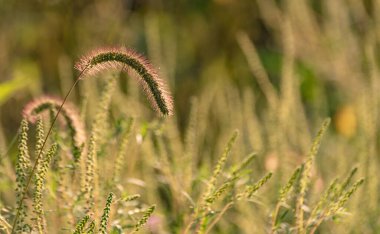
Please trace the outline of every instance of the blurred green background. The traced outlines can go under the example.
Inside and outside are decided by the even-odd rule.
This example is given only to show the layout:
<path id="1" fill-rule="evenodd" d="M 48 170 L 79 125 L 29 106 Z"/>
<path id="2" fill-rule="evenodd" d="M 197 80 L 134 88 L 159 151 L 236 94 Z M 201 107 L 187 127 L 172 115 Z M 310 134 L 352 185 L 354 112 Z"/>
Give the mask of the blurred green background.
<path id="1" fill-rule="evenodd" d="M 73 80 L 77 73 L 73 68 L 74 62 L 83 54 L 98 47 L 123 45 L 132 48 L 148 57 L 170 83 L 179 117 L 188 111 L 189 97 L 198 93 L 206 83 L 217 82 L 222 79 L 228 79 L 241 86 L 255 86 L 241 51 L 236 42 L 236 32 L 245 31 L 265 49 L 276 50 L 271 38 L 259 18 L 257 7 L 253 1 L 151 1 L 139 0 L 135 1 L 4 1 L 0 3 L 0 17 L 1 22 L 0 55 L 1 93 L 0 98 L 2 123 L 13 128 L 6 128 L 7 135 L 13 131 L 20 121 L 20 111 L 24 103 L 34 97 L 43 94 L 63 95 L 68 89 L 63 79 Z M 266 53 L 268 64 L 276 73 L 277 54 Z M 212 75 L 214 69 L 222 71 Z"/>
<path id="2" fill-rule="evenodd" d="M 0 40 L 0 75 L 1 87 L 0 92 L 1 122 L 7 126 L 4 130 L 7 136 L 12 133 L 19 122 L 21 109 L 26 101 L 42 94 L 64 95 L 77 73 L 73 68 L 73 64 L 83 54 L 97 47 L 125 45 L 147 56 L 160 71 L 161 75 L 169 81 L 174 94 L 175 106 L 182 130 L 186 119 L 190 97 L 199 94 L 207 84 L 227 80 L 240 89 L 247 86 L 253 89 L 260 101 L 262 96 L 250 71 L 243 53 L 236 40 L 237 33 L 245 32 L 256 46 L 261 59 L 275 87 L 279 87 L 279 78 L 281 74 L 282 44 L 279 32 L 281 25 L 270 25 L 270 17 L 277 17 L 270 11 L 265 11 L 268 4 L 255 1 L 207 0 L 185 1 L 138 0 L 134 1 L 18 1 L 1 1 L 0 6 L 1 33 Z M 345 98 L 334 86 L 334 74 L 318 74 L 313 64 L 308 64 L 299 57 L 295 69 L 300 75 L 302 97 L 306 104 L 315 102 L 322 86 L 329 99 L 327 107 L 329 116 Z M 330 5 L 323 1 L 300 1 L 309 5 L 314 20 L 323 26 L 324 17 L 328 20 L 328 12 L 322 11 Z M 373 4 L 370 0 L 357 3 L 353 1 L 340 1 L 347 9 L 349 14 L 356 14 L 352 11 L 364 10 L 367 18 L 372 19 Z M 364 33 L 371 29 L 362 18 L 357 19 L 353 17 L 350 27 L 359 33 Z M 287 10 L 287 1 L 278 1 L 279 9 Z M 362 9 L 349 9 L 360 4 Z M 297 21 L 309 21 L 301 18 Z"/>
<path id="3" fill-rule="evenodd" d="M 171 89 L 174 94 L 175 106 L 182 128 L 189 108 L 189 98 L 200 93 L 207 84 L 216 83 L 227 80 L 240 88 L 248 86 L 258 92 L 259 101 L 262 97 L 236 39 L 237 32 L 245 32 L 258 47 L 259 53 L 274 85 L 278 87 L 282 54 L 281 47 L 276 41 L 275 32 L 264 23 L 255 1 L 212 0 L 187 1 L 150 1 L 140 0 L 135 1 L 3 1 L 0 5 L 1 28 L 0 45 L 0 61 L 1 87 L 0 98 L 2 123 L 8 126 L 5 130 L 7 135 L 11 134 L 19 123 L 21 110 L 25 102 L 42 94 L 63 95 L 68 89 L 76 74 L 73 65 L 81 55 L 95 48 L 106 46 L 117 46 L 122 45 L 132 48 L 148 57 L 159 70 L 162 76 L 170 81 Z M 320 80 L 315 79 L 313 72 L 301 63 L 298 70 L 304 74 L 302 86 L 305 100 L 313 101 Z"/>

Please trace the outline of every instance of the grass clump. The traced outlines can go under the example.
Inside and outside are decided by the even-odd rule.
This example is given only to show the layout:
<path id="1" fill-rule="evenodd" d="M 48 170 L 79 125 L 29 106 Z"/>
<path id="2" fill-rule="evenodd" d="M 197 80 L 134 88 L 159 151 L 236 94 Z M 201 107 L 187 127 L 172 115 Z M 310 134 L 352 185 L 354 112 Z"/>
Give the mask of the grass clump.
<path id="1" fill-rule="evenodd" d="M 15 232 L 30 232 L 47 233 L 56 228 L 63 228 L 74 233 L 133 233 L 147 230 L 157 233 L 165 232 L 202 233 L 220 232 L 221 228 L 238 233 L 243 232 L 244 225 L 240 227 L 239 221 L 233 219 L 247 215 L 254 221 L 254 212 L 265 217 L 264 205 L 269 197 L 276 201 L 269 225 L 263 225 L 273 233 L 280 233 L 295 230 L 301 233 L 315 233 L 322 223 L 344 214 L 347 202 L 363 183 L 363 179 L 352 182 L 357 171 L 355 167 L 343 181 L 334 180 L 314 205 L 309 197 L 313 187 L 312 172 L 315 159 L 323 136 L 327 130 L 329 119 L 325 121 L 313 142 L 305 161 L 294 170 L 275 195 L 270 193 L 276 182 L 267 183 L 277 177 L 276 167 L 262 168 L 261 163 L 265 153 L 245 153 L 243 142 L 248 139 L 243 133 L 240 139 L 236 129 L 230 137 L 222 152 L 213 165 L 208 165 L 195 172 L 193 167 L 191 175 L 186 174 L 188 167 L 183 162 L 198 163 L 189 157 L 197 157 L 197 151 L 202 149 L 201 141 L 189 132 L 183 143 L 176 140 L 174 132 L 169 123 L 162 120 L 146 123 L 135 117 L 128 116 L 119 121 L 115 121 L 116 112 L 111 101 L 117 96 L 116 76 L 112 74 L 102 91 L 93 117 L 90 131 L 85 130 L 90 139 L 84 143 L 80 160 L 80 167 L 72 167 L 70 157 L 72 150 L 61 135 L 63 130 L 55 132 L 53 136 L 46 137 L 44 124 L 41 116 L 37 118 L 34 161 L 36 168 L 33 177 L 35 186 L 26 189 L 27 175 L 33 172 L 31 168 L 32 160 L 28 148 L 28 122 L 24 118 L 20 129 L 19 156 L 16 169 L 18 176 L 17 199 L 26 198 L 32 201 L 32 212 L 28 210 L 27 203 L 17 203 L 19 212 Z M 49 217 L 46 213 L 46 207 L 55 207 L 69 215 L 62 218 L 62 213 Z M 54 219 L 65 220 L 66 227 L 50 226 Z M 197 115 L 201 112 L 195 111 L 189 128 L 195 130 Z M 271 194 L 266 199 L 256 194 L 259 190 Z M 147 205 L 142 201 L 155 199 L 159 205 Z M 137 169 L 141 171 L 136 178 L 127 171 Z M 105 207 L 101 207 L 100 197 L 108 196 Z M 248 155 L 241 159 L 234 156 L 236 152 Z M 262 178 L 254 178 L 252 171 L 263 174 Z M 50 149 L 46 152 L 42 149 L 47 140 Z M 208 135 L 198 129 L 196 137 Z M 161 217 L 170 217 L 172 224 Z M 175 155 L 185 155 L 178 160 Z M 36 163 L 39 154 L 41 159 Z M 189 147 L 197 147 L 196 151 Z M 6 230 L 10 228 L 3 225 Z"/>
<path id="2" fill-rule="evenodd" d="M 313 142 L 306 162 L 296 169 L 286 184 L 280 189 L 278 201 L 272 216 L 272 233 L 280 233 L 292 230 L 291 226 L 284 222 L 286 214 L 291 210 L 291 205 L 288 204 L 288 198 L 291 192 L 294 191 L 295 203 L 295 228 L 298 233 L 315 233 L 322 222 L 338 214 L 338 210 L 341 210 L 347 201 L 357 189 L 362 184 L 364 180 L 362 179 L 353 184 L 349 189 L 348 186 L 357 170 L 357 168 L 354 168 L 346 179 L 340 184 L 337 179 L 331 183 L 324 194 L 319 201 L 308 215 L 308 220 L 304 221 L 305 213 L 304 215 L 305 210 L 309 209 L 304 202 L 306 193 L 309 187 L 311 179 L 311 169 L 320 145 L 322 137 L 326 131 L 331 119 L 327 119 L 323 123 Z M 285 208 L 282 215 L 280 215 L 281 206 Z"/>
<path id="3" fill-rule="evenodd" d="M 23 223 L 18 223 L 20 215 L 23 216 L 25 212 L 23 207 L 23 203 L 32 178 L 36 172 L 43 152 L 44 147 L 52 130 L 56 120 L 61 112 L 65 112 L 64 105 L 68 97 L 79 80 L 85 75 L 92 71 L 101 69 L 102 65 L 112 65 L 112 62 L 124 62 L 121 68 L 123 70 L 125 66 L 130 67 L 137 71 L 142 78 L 142 83 L 148 97 L 152 97 L 153 101 L 152 102 L 153 106 L 164 115 L 168 115 L 171 114 L 172 107 L 170 95 L 164 89 L 163 84 L 148 63 L 142 57 L 135 53 L 134 53 L 121 49 L 116 51 L 114 50 L 103 51 L 88 58 L 83 58 L 80 63 L 78 63 L 76 67 L 81 70 L 77 79 L 68 92 L 63 100 L 54 116 L 49 129 L 44 140 L 40 140 L 37 144 L 37 151 L 35 161 L 25 185 L 23 185 L 25 172 L 21 168 L 21 183 L 20 188 L 24 188 L 24 192 L 20 192 L 17 211 L 12 228 L 12 234 L 18 228 L 24 229 Z M 25 116 L 29 117 L 33 115 L 35 111 L 40 111 L 51 104 L 51 100 L 45 102 L 44 100 L 41 102 L 35 102 L 25 108 Z M 93 190 L 95 189 L 90 187 L 90 179 L 95 176 L 91 176 L 87 180 L 87 193 L 89 197 L 88 202 L 88 209 L 92 209 L 93 199 Z M 107 93 L 112 92 L 110 91 L 105 93 L 103 100 L 103 106 L 108 106 L 109 99 Z M 97 120 L 104 120 L 103 115 L 105 113 L 99 113 Z M 93 133 L 100 133 L 94 128 Z M 93 136 L 92 140 L 94 143 L 96 139 Z M 97 160 L 94 155 L 93 161 Z M 95 166 L 96 162 L 91 165 Z M 97 134 L 94 136 L 98 138 Z"/>
<path id="4" fill-rule="evenodd" d="M 246 233 L 253 230 L 251 223 L 256 224 L 258 232 L 268 230 L 274 233 L 292 232 L 305 233 L 314 233 L 325 224 L 331 226 L 328 221 L 344 214 L 347 202 L 363 183 L 364 178 L 353 182 L 357 167 L 343 180 L 334 180 L 320 197 L 323 187 L 313 180 L 314 170 L 321 170 L 315 162 L 322 138 L 326 134 L 330 119 L 324 121 L 309 150 L 305 145 L 310 137 L 306 129 L 304 134 L 295 123 L 286 121 L 291 109 L 298 107 L 297 98 L 291 96 L 292 85 L 289 78 L 293 61 L 287 63 L 286 102 L 269 101 L 270 105 L 262 117 L 256 114 L 254 97 L 248 89 L 242 99 L 237 91 L 228 86 L 212 90 L 206 95 L 192 99 L 188 128 L 181 132 L 177 125 L 178 119 L 148 118 L 134 115 L 141 104 L 131 102 L 119 88 L 117 81 L 121 76 L 119 71 L 125 71 L 129 67 L 137 72 L 138 78 L 145 88 L 144 94 L 152 99 L 152 103 L 162 115 L 169 115 L 173 113 L 171 100 L 150 64 L 124 48 L 99 50 L 83 58 L 76 66 L 81 72 L 74 85 L 88 75 L 105 75 L 99 92 L 94 92 L 97 105 L 81 104 L 88 114 L 82 120 L 73 108 L 65 105 L 69 92 L 63 100 L 44 98 L 35 100 L 24 109 L 24 119 L 21 123 L 16 168 L 16 214 L 7 216 L 1 224 L 4 229 L 13 233 L 28 232 L 44 233 L 69 230 L 73 233 L 132 233 L 145 231 L 155 233 Z M 252 69 L 264 79 L 263 88 L 273 100 L 275 91 L 255 57 L 251 62 L 257 64 Z M 50 126 L 46 133 L 44 124 L 44 111 L 50 111 Z M 36 125 L 32 128 L 36 135 L 36 139 L 28 139 L 28 121 Z M 60 112 L 65 119 L 60 123 L 68 128 L 53 128 Z M 241 48 L 249 48 L 246 36 L 240 35 Z M 120 69 L 103 74 L 97 72 L 111 68 Z M 298 121 L 304 121 L 303 113 L 295 113 Z M 32 158 L 29 154 L 29 144 L 35 152 Z M 288 181 L 282 181 L 283 175 L 290 175 Z M 5 225 L 13 218 L 14 226 Z M 305 120 L 301 127 L 309 126 Z M 213 127 L 218 129 L 222 127 L 222 131 L 214 131 Z M 101 201 L 106 197 L 105 207 Z M 231 131 L 237 124 L 238 130 Z M 234 132 L 226 137 L 226 132 Z M 269 215 L 272 222 L 266 221 Z M 32 209 L 28 210 L 30 201 Z"/>

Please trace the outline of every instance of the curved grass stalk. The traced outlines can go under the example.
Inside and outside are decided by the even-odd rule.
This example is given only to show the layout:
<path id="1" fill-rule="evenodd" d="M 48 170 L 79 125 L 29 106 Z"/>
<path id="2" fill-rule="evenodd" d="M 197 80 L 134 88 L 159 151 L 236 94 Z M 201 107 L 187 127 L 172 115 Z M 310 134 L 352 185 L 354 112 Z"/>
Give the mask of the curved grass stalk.
<path id="1" fill-rule="evenodd" d="M 84 75 L 93 75 L 103 70 L 114 69 L 120 69 L 126 72 L 130 68 L 137 72 L 139 76 L 138 80 L 144 89 L 152 106 L 163 115 L 171 115 L 173 107 L 171 97 L 167 91 L 164 84 L 157 74 L 150 63 L 144 58 L 142 56 L 131 50 L 121 47 L 122 48 L 100 49 L 92 52 L 88 55 L 83 57 L 75 66 L 80 72 L 85 70 Z"/>
<path id="2" fill-rule="evenodd" d="M 77 161 L 82 147 L 86 141 L 86 137 L 84 125 L 80 118 L 79 113 L 74 106 L 67 102 L 61 111 L 64 118 L 71 132 L 73 140 L 74 156 Z M 23 110 L 23 115 L 25 119 L 32 123 L 36 123 L 39 114 L 46 110 L 55 110 L 59 108 L 62 102 L 62 100 L 58 98 L 46 96 L 43 96 L 28 103 Z"/>

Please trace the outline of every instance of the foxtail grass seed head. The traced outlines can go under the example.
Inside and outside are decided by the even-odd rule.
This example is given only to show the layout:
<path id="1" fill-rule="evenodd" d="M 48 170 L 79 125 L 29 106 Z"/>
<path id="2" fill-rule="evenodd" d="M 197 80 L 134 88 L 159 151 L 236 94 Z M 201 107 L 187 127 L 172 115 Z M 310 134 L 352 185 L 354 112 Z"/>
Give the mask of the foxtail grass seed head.
<path id="1" fill-rule="evenodd" d="M 92 221 L 87 229 L 85 233 L 88 234 L 94 234 L 95 232 L 96 227 L 95 222 L 96 221 Z"/>
<path id="2" fill-rule="evenodd" d="M 141 197 L 140 194 L 135 194 L 133 195 L 127 196 L 122 198 L 121 200 L 127 202 L 136 200 L 140 198 Z"/>
<path id="3" fill-rule="evenodd" d="M 247 198 L 251 198 L 253 194 L 265 184 L 266 184 L 268 180 L 272 177 L 272 173 L 270 172 L 261 179 L 256 183 L 253 185 L 247 186 L 245 190 L 245 197 Z"/>
<path id="4" fill-rule="evenodd" d="M 17 188 L 16 186 L 17 212 L 20 214 L 15 225 L 15 231 L 19 232 L 28 231 L 28 225 L 25 220 L 27 213 L 27 206 L 22 201 L 23 196 L 24 196 L 27 179 L 31 165 L 28 147 L 28 131 L 29 129 L 27 120 L 24 118 L 21 122 L 19 137 L 18 153 L 18 157 L 16 165 L 16 182 Z"/>
<path id="5" fill-rule="evenodd" d="M 37 156 L 41 150 L 44 142 L 44 125 L 41 117 L 39 117 L 37 121 L 36 137 L 36 141 L 35 154 Z"/>
<path id="6" fill-rule="evenodd" d="M 303 233 L 304 231 L 304 219 L 303 208 L 305 196 L 309 186 L 310 182 L 311 173 L 312 165 L 314 161 L 315 157 L 318 152 L 321 142 L 323 136 L 327 130 L 331 120 L 329 117 L 323 123 L 315 138 L 309 151 L 307 160 L 304 164 L 304 168 L 300 178 L 300 182 L 299 195 L 297 199 L 296 216 L 296 223 L 298 232 Z"/>
<path id="7" fill-rule="evenodd" d="M 139 76 L 138 80 L 144 89 L 152 105 L 157 111 L 163 115 L 171 115 L 173 110 L 172 99 L 163 82 L 158 76 L 152 65 L 142 56 L 132 50 L 121 47 L 119 48 L 105 48 L 96 50 L 81 58 L 79 62 L 75 66 L 75 68 L 83 73 L 83 77 L 90 75 L 94 75 L 101 71 L 111 69 L 120 69 L 126 71 L 130 69 L 134 70 Z"/>
<path id="8" fill-rule="evenodd" d="M 225 148 L 223 153 L 219 159 L 213 171 L 213 174 L 209 182 L 209 192 L 207 193 L 210 193 L 214 188 L 218 178 L 223 169 L 227 159 L 235 142 L 238 135 L 238 131 L 236 129 L 233 134 L 229 140 L 227 145 Z"/>
<path id="9" fill-rule="evenodd" d="M 288 181 L 286 185 L 285 186 L 281 188 L 279 197 L 279 201 L 282 203 L 284 203 L 290 192 L 293 186 L 301 172 L 301 167 L 298 167 L 293 173 L 291 177 Z"/>
<path id="10" fill-rule="evenodd" d="M 297 181 L 299 177 L 300 173 L 302 173 L 303 166 L 302 165 L 296 169 L 286 184 L 280 189 L 278 202 L 272 216 L 272 233 L 276 233 L 279 227 L 277 223 L 277 221 L 279 213 L 281 206 L 285 206 L 288 198 L 293 188 L 297 185 Z"/>
<path id="11" fill-rule="evenodd" d="M 84 232 L 85 226 L 88 221 L 90 217 L 87 215 L 85 216 L 78 222 L 74 231 L 73 234 L 82 234 Z"/>
<path id="12" fill-rule="evenodd" d="M 103 214 L 101 218 L 100 223 L 99 233 L 104 234 L 108 233 L 107 232 L 107 226 L 110 214 L 111 209 L 111 205 L 113 198 L 114 194 L 112 193 L 110 193 L 107 199 L 106 206 L 105 206 Z"/>
<path id="13" fill-rule="evenodd" d="M 43 193 L 45 188 L 45 184 L 46 174 L 48 170 L 51 160 L 57 151 L 57 144 L 53 144 L 48 152 L 42 160 L 40 160 L 37 166 L 35 177 L 35 189 L 33 197 L 33 211 L 35 215 L 35 220 L 34 218 L 35 223 L 34 228 L 40 233 L 45 233 L 46 229 L 46 224 L 45 213 L 43 207 Z M 38 135 L 42 133 L 37 133 Z M 38 121 L 41 122 L 43 121 Z M 37 130 L 40 131 L 42 130 Z M 42 134 L 43 136 L 43 131 Z"/>
<path id="14" fill-rule="evenodd" d="M 229 182 L 227 182 L 223 184 L 218 188 L 208 197 L 207 197 L 205 201 L 210 204 L 214 203 L 222 194 L 230 188 L 232 184 Z"/>
<path id="15" fill-rule="evenodd" d="M 96 145 L 95 140 L 93 135 L 92 135 L 89 142 L 87 155 L 85 164 L 86 168 L 85 177 L 85 185 L 83 189 L 86 196 L 87 204 L 87 208 L 86 213 L 91 212 L 92 209 L 94 205 L 94 197 L 95 177 L 96 167 L 95 163 L 96 157 Z"/>
<path id="16" fill-rule="evenodd" d="M 344 193 L 335 204 L 331 206 L 326 215 L 326 217 L 336 214 L 337 211 L 342 208 L 355 191 L 358 189 L 361 184 L 363 184 L 364 180 L 365 179 L 360 179 L 360 180 L 354 183 L 349 190 Z"/>
<path id="17" fill-rule="evenodd" d="M 330 202 L 334 202 L 335 201 L 334 199 L 338 184 L 338 180 L 337 178 L 332 181 L 327 189 L 321 197 L 317 204 L 315 206 L 310 215 L 310 217 L 308 223 L 312 223 L 314 221 L 312 220 L 317 220 L 318 216 L 322 213 L 324 209 L 326 204 Z"/>
<path id="18" fill-rule="evenodd" d="M 248 166 L 256 157 L 256 153 L 252 153 L 250 154 L 238 165 L 233 169 L 231 173 L 232 175 L 232 177 L 237 177 L 239 173 L 247 167 L 248 167 Z"/>
<path id="19" fill-rule="evenodd" d="M 354 167 L 351 171 L 349 175 L 346 179 L 342 184 L 341 189 L 342 192 L 347 188 L 350 183 L 351 183 L 352 179 L 356 173 L 358 169 L 357 167 Z"/>
<path id="20" fill-rule="evenodd" d="M 201 216 L 200 224 L 197 233 L 202 233 L 206 230 L 207 222 L 207 216 L 206 214 L 210 208 L 211 204 L 230 186 L 230 183 L 226 183 L 219 188 L 215 190 L 216 185 L 219 177 L 225 165 L 227 159 L 235 142 L 238 135 L 238 131 L 236 129 L 228 141 L 227 146 L 226 146 L 215 167 L 214 167 L 212 175 L 208 182 L 208 187 L 206 193 L 203 195 L 201 204 L 196 208 L 195 216 Z"/>
<path id="21" fill-rule="evenodd" d="M 308 188 L 308 186 L 310 182 L 310 175 L 313 162 L 315 157 L 318 152 L 321 142 L 323 136 L 327 130 L 328 127 L 332 119 L 328 118 L 323 122 L 323 123 L 313 142 L 306 161 L 304 165 L 304 169 L 302 175 L 300 183 L 301 183 L 301 196 L 304 196 Z"/>
<path id="22" fill-rule="evenodd" d="M 150 218 L 154 211 L 156 206 L 154 205 L 151 206 L 147 209 L 146 210 L 144 213 L 142 218 L 136 223 L 134 231 L 135 232 L 139 231 L 147 222 L 149 218 Z"/>
<path id="23" fill-rule="evenodd" d="M 30 159 L 28 147 L 28 129 L 29 131 L 28 122 L 24 118 L 21 123 L 19 138 L 18 153 L 18 160 L 16 166 L 16 183 L 17 181 L 20 186 L 23 186 L 25 182 L 26 177 L 31 164 Z M 20 192 L 22 191 L 21 189 Z"/>
<path id="24" fill-rule="evenodd" d="M 86 141 L 86 137 L 84 125 L 80 118 L 79 113 L 74 106 L 67 102 L 62 108 L 61 112 L 71 132 L 73 140 L 75 151 L 79 151 Z M 34 100 L 30 102 L 25 106 L 23 110 L 23 114 L 24 118 L 28 120 L 29 122 L 34 123 L 38 120 L 40 114 L 46 110 L 50 110 L 57 111 L 63 102 L 64 101 L 58 98 L 46 96 L 44 96 Z"/>

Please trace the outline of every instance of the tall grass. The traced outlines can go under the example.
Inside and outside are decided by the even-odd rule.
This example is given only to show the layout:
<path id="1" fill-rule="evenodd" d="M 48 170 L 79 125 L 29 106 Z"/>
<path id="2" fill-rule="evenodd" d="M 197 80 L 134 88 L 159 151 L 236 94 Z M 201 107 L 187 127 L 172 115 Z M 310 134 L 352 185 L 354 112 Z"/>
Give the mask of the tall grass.
<path id="1" fill-rule="evenodd" d="M 244 68 L 248 71 L 242 79 L 250 80 L 253 87 L 237 87 L 231 80 L 236 75 L 233 68 L 228 68 L 229 60 L 209 61 L 201 74 L 203 87 L 191 101 L 175 100 L 180 106 L 175 108 L 167 92 L 168 88 L 158 78 L 158 73 L 174 77 L 179 62 L 175 59 L 177 54 L 175 37 L 159 34 L 160 18 L 147 17 L 144 25 L 148 38 L 148 50 L 155 63 L 163 68 L 157 72 L 147 60 L 124 48 L 97 50 L 84 57 L 76 66 L 82 72 L 75 84 L 81 80 L 80 95 L 87 98 L 71 106 L 66 104 L 67 96 L 62 100 L 43 98 L 31 103 L 24 112 L 18 135 L 17 161 L 1 161 L 1 197 L 0 230 L 6 233 L 16 232 L 59 233 L 269 233 L 373 233 L 379 229 L 378 128 L 379 111 L 378 16 L 368 11 L 366 5 L 359 1 L 320 1 L 315 7 L 303 0 L 288 1 L 256 0 L 258 11 L 265 27 L 273 36 L 273 42 L 278 50 L 274 53 L 258 47 L 247 32 L 240 31 L 235 38 L 238 69 Z M 164 116 L 174 114 L 168 118 L 154 117 L 144 101 L 138 96 L 148 96 L 151 106 Z M 268 67 L 266 60 L 269 55 L 278 59 L 278 68 Z M 140 92 L 129 78 L 136 78 L 146 91 Z M 182 81 L 169 79 L 173 89 Z M 189 116 L 177 116 L 175 109 L 180 109 Z M 105 79 L 91 79 L 86 76 L 98 76 Z M 374 9 L 378 9 L 378 3 L 373 1 Z M 311 81 L 313 87 L 306 88 Z"/>

